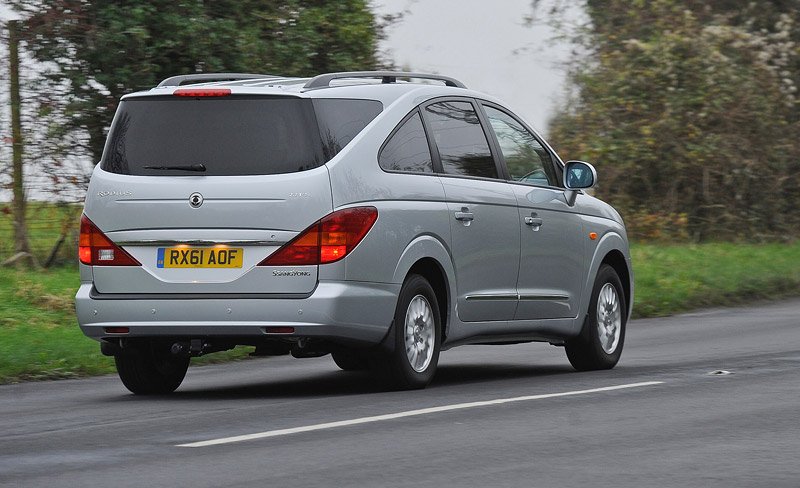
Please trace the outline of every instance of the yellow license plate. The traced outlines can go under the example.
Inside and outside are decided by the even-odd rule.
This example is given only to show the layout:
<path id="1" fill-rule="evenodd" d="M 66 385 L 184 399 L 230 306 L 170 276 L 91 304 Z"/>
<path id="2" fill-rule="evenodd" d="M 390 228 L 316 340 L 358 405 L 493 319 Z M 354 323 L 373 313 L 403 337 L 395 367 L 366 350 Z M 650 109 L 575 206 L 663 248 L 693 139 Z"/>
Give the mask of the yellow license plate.
<path id="1" fill-rule="evenodd" d="M 243 248 L 220 247 L 205 248 L 182 246 L 177 247 L 163 248 L 158 248 L 157 263 L 157 268 L 241 268 L 243 261 Z"/>

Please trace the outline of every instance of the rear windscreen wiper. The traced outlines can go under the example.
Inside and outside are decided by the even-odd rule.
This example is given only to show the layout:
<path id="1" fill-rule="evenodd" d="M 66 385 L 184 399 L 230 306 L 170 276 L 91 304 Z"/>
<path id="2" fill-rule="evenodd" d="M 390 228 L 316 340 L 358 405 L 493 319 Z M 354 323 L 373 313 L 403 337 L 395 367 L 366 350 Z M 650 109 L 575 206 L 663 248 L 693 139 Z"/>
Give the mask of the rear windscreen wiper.
<path id="1" fill-rule="evenodd" d="M 187 165 L 166 166 L 150 165 L 143 166 L 144 169 L 161 170 L 179 170 L 201 172 L 206 172 L 206 167 L 201 163 L 197 164 Z"/>

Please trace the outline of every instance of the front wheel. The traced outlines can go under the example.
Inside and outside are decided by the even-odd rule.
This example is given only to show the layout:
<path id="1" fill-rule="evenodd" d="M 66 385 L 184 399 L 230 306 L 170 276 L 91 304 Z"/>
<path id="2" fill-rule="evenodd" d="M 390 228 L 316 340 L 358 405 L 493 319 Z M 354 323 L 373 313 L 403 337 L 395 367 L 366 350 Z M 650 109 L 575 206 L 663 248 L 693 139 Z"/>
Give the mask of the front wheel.
<path id="1" fill-rule="evenodd" d="M 171 355 L 167 349 L 158 348 L 152 343 L 147 343 L 134 350 L 115 356 L 116 369 L 120 378 L 127 389 L 133 393 L 139 395 L 167 394 L 171 393 L 179 387 L 183 380 L 187 371 L 190 359 Z"/>
<path id="2" fill-rule="evenodd" d="M 611 369 L 616 365 L 620 358 L 622 352 L 625 336 L 625 328 L 627 320 L 627 311 L 625 297 L 619 276 L 611 266 L 603 264 L 598 271 L 595 281 L 588 313 L 580 336 L 567 342 L 565 347 L 568 358 L 573 367 L 580 371 Z"/>
<path id="3" fill-rule="evenodd" d="M 400 292 L 394 319 L 394 348 L 385 359 L 386 369 L 394 385 L 400 389 L 420 389 L 428 385 L 434 376 L 437 367 L 441 343 L 441 333 L 442 327 L 437 299 L 433 289 L 427 280 L 419 275 L 411 275 L 406 280 Z"/>

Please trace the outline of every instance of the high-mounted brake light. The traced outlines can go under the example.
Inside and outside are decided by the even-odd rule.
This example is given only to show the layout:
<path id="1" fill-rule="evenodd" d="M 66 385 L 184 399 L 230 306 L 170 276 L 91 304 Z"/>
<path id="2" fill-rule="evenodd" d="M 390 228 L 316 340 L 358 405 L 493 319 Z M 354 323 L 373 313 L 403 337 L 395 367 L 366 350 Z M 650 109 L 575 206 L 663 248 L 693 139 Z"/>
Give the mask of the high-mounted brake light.
<path id="1" fill-rule="evenodd" d="M 324 217 L 306 229 L 259 264 L 259 266 L 310 265 L 333 263 L 347 256 L 360 242 L 372 227 L 377 219 L 379 213 L 375 207 L 355 207 L 336 211 Z"/>
<path id="2" fill-rule="evenodd" d="M 99 228 L 84 215 L 82 215 L 80 225 L 79 248 L 79 258 L 81 263 L 89 265 L 112 266 L 142 266 L 139 262 L 105 236 Z"/>
<path id="3" fill-rule="evenodd" d="M 227 88 L 185 88 L 183 89 L 176 89 L 173 93 L 174 96 L 189 97 L 221 97 L 231 95 L 231 90 Z"/>

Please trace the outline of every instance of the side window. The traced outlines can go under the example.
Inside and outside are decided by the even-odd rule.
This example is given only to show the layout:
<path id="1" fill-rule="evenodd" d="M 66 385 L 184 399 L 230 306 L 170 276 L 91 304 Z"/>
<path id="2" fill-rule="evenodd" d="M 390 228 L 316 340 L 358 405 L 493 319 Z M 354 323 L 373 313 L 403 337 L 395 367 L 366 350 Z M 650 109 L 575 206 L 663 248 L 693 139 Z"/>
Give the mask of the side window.
<path id="1" fill-rule="evenodd" d="M 323 149 L 326 160 L 330 160 L 348 144 L 368 124 L 382 111 L 383 107 L 381 102 L 370 100 L 344 99 L 314 99 L 313 103 L 323 143 Z"/>
<path id="2" fill-rule="evenodd" d="M 385 171 L 399 171 L 432 173 L 433 171 L 431 155 L 421 119 L 419 113 L 415 113 L 412 117 L 405 121 L 401 127 L 391 136 L 382 149 L 379 156 L 379 164 Z"/>
<path id="3" fill-rule="evenodd" d="M 535 137 L 518 121 L 504 112 L 489 106 L 484 106 L 487 118 L 495 133 L 512 180 L 527 183 L 544 186 L 559 186 L 554 172 L 552 159 L 549 153 Z"/>
<path id="4" fill-rule="evenodd" d="M 430 104 L 425 109 L 425 116 L 430 128 L 440 155 L 444 173 L 448 174 L 494 178 L 498 177 L 496 166 L 478 117 L 471 103 L 464 101 L 447 101 Z"/>

